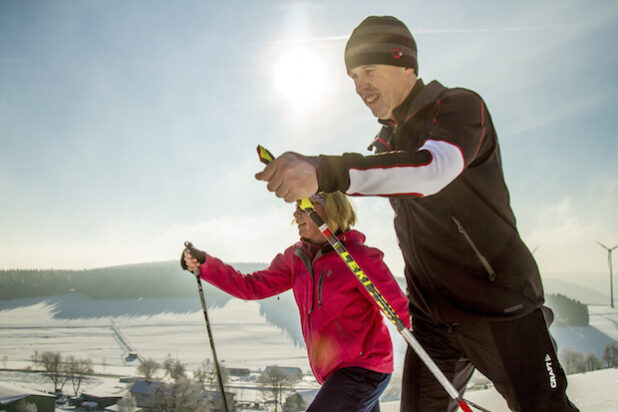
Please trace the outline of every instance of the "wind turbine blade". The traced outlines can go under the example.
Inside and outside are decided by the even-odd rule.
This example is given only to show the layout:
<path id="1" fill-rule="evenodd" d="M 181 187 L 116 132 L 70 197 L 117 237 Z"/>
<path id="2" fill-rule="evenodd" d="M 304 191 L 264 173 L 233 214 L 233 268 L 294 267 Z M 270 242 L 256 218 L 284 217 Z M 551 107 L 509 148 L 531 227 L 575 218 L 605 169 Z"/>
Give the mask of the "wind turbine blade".
<path id="1" fill-rule="evenodd" d="M 597 241 L 596 243 L 597 243 L 602 247 L 607 250 L 609 250 L 608 247 Z"/>

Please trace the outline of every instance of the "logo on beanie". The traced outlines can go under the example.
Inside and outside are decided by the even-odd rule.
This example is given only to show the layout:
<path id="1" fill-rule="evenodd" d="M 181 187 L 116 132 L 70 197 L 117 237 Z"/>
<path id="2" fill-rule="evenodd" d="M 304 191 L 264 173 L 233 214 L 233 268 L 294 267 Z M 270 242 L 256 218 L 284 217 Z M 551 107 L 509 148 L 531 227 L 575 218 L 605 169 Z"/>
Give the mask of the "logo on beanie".
<path id="1" fill-rule="evenodd" d="M 392 51 L 392 55 L 394 59 L 398 59 L 402 57 L 403 55 L 402 51 L 398 48 L 394 48 Z"/>

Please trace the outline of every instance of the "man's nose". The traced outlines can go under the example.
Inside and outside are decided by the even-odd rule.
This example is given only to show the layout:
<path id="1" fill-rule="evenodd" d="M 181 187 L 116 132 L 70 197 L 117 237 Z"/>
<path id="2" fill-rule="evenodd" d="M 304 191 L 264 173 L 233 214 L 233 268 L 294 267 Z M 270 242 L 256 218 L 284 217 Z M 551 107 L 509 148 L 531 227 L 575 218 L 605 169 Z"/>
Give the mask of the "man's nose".
<path id="1" fill-rule="evenodd" d="M 364 86 L 363 87 L 364 83 L 362 80 L 354 80 L 355 84 L 356 92 L 360 94 L 361 91 Z"/>
<path id="2" fill-rule="evenodd" d="M 361 95 L 362 93 L 367 91 L 368 90 L 370 86 L 369 82 L 363 79 L 359 79 L 355 81 L 356 90 L 357 94 Z"/>

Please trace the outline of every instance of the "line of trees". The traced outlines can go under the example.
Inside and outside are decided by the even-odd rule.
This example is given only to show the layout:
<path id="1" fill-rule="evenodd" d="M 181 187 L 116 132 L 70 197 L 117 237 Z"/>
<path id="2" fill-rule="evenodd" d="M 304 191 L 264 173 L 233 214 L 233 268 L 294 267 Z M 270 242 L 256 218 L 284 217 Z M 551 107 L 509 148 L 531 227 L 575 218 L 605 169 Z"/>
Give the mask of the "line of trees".
<path id="1" fill-rule="evenodd" d="M 62 392 L 67 382 L 71 382 L 73 391 L 76 397 L 82 384 L 88 375 L 93 373 L 92 362 L 90 359 L 83 359 L 72 356 L 65 358 L 58 352 L 47 351 L 40 354 L 36 350 L 31 357 L 34 367 L 42 370 L 44 375 L 50 379 L 54 387 L 54 392 Z"/>
<path id="2" fill-rule="evenodd" d="M 58 295 L 69 293 L 80 293 L 95 299 L 151 297 L 186 297 L 195 295 L 195 280 L 182 271 L 178 262 L 173 261 L 138 264 L 85 270 L 0 270 L 0 300 Z M 253 271 L 262 268 L 264 264 L 239 263 L 233 265 L 242 271 Z"/>
<path id="3" fill-rule="evenodd" d="M 210 359 L 205 360 L 189 377 L 186 367 L 182 362 L 168 354 L 163 363 L 150 358 L 142 360 L 136 370 L 137 375 L 147 381 L 157 380 L 161 384 L 154 395 L 152 400 L 157 412 L 174 412 L 180 410 L 189 410 L 197 412 L 208 412 L 215 407 L 214 401 L 204 396 L 205 391 L 219 391 L 216 367 Z M 47 377 L 52 385 L 55 393 L 62 393 L 66 385 L 70 382 L 74 396 L 78 396 L 81 386 L 94 371 L 91 359 L 83 359 L 72 356 L 63 357 L 61 353 L 48 351 L 40 353 L 36 350 L 31 356 L 34 371 L 38 370 Z M 277 365 L 266 369 L 257 382 L 262 388 L 262 398 L 278 412 L 284 405 L 285 395 L 293 389 L 303 376 L 291 375 Z M 129 392 L 118 404 L 121 411 L 132 411 L 136 405 L 136 401 Z M 228 385 L 230 374 L 227 368 L 220 365 L 223 383 Z M 226 391 L 228 403 L 233 402 L 230 392 Z M 29 405 L 22 405 L 23 412 L 28 412 Z"/>
<path id="4" fill-rule="evenodd" d="M 0 299 L 10 299 L 56 295 L 76 292 L 96 299 L 113 298 L 156 297 L 172 297 L 189 296 L 194 288 L 187 288 L 191 280 L 186 276 L 182 276 L 179 266 L 170 262 L 123 266 L 88 270 L 0 270 Z"/>
<path id="5" fill-rule="evenodd" d="M 263 373 L 258 381 L 262 386 L 264 390 L 262 393 L 263 398 L 274 405 L 274 412 L 278 412 L 280 406 L 283 406 L 284 397 L 289 387 L 293 387 L 299 380 L 299 376 L 292 376 L 287 373 L 281 368 L 277 366 L 272 366 Z"/>
<path id="6" fill-rule="evenodd" d="M 587 305 L 561 294 L 546 294 L 546 305 L 552 309 L 555 317 L 553 325 L 558 326 L 589 326 L 589 314 Z"/>
<path id="7" fill-rule="evenodd" d="M 157 377 L 159 371 L 163 370 L 164 374 L 163 378 L 167 378 L 168 382 L 163 383 L 157 390 L 153 397 L 152 402 L 157 412 L 174 412 L 181 410 L 200 412 L 208 412 L 214 408 L 213 401 L 208 399 L 203 396 L 204 391 L 210 387 L 216 387 L 217 378 L 215 365 L 209 360 L 203 362 L 193 374 L 193 378 L 189 378 L 184 364 L 177 359 L 172 358 L 170 353 L 162 363 L 150 358 L 144 359 L 137 368 L 137 374 L 149 382 Z M 229 379 L 229 371 L 221 365 L 222 379 L 225 385 Z M 228 402 L 233 401 L 228 396 Z"/>
<path id="8" fill-rule="evenodd" d="M 160 370 L 164 371 L 164 377 L 170 378 L 172 381 L 177 382 L 188 379 L 185 365 L 177 359 L 172 358 L 171 354 L 168 353 L 166 359 L 161 363 L 152 358 L 142 360 L 136 370 L 137 374 L 145 380 L 150 381 L 156 379 Z M 215 387 L 218 381 L 216 368 L 213 362 L 207 359 L 193 373 L 193 379 L 205 389 L 209 387 Z M 222 379 L 224 384 L 228 382 L 230 374 L 228 369 L 220 364 Z"/>
<path id="9" fill-rule="evenodd" d="M 566 374 L 572 374 L 592 371 L 607 368 L 618 368 L 618 343 L 608 343 L 604 348 L 602 357 L 600 358 L 593 352 L 586 354 L 567 348 L 563 349 L 560 354 L 561 362 Z"/>
<path id="10" fill-rule="evenodd" d="M 216 366 L 209 359 L 203 362 L 198 369 L 194 371 L 192 379 L 188 377 L 185 366 L 178 360 L 173 358 L 169 354 L 162 364 L 151 358 L 143 360 L 137 368 L 137 374 L 149 382 L 157 378 L 158 373 L 163 370 L 163 377 L 171 381 L 160 386 L 155 394 L 152 402 L 156 407 L 156 412 L 174 412 L 178 410 L 188 410 L 202 412 L 214 407 L 213 403 L 201 396 L 204 390 L 213 390 L 218 391 L 218 387 Z M 284 396 L 300 381 L 301 376 L 288 374 L 282 367 L 273 366 L 266 369 L 257 382 L 262 388 L 262 396 L 263 400 L 274 407 L 274 412 L 280 411 L 284 404 Z M 225 386 L 229 381 L 229 370 L 220 364 L 223 382 Z M 233 402 L 228 396 L 228 403 Z"/>

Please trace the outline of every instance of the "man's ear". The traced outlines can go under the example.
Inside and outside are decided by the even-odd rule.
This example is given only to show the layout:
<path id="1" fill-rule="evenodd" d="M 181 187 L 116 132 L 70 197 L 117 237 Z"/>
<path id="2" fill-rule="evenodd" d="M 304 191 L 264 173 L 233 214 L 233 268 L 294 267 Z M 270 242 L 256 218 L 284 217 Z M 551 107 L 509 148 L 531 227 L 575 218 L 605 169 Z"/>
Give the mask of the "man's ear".
<path id="1" fill-rule="evenodd" d="M 417 79 L 417 75 L 414 68 L 405 67 L 404 70 L 404 77 L 412 84 L 416 83 Z"/>

